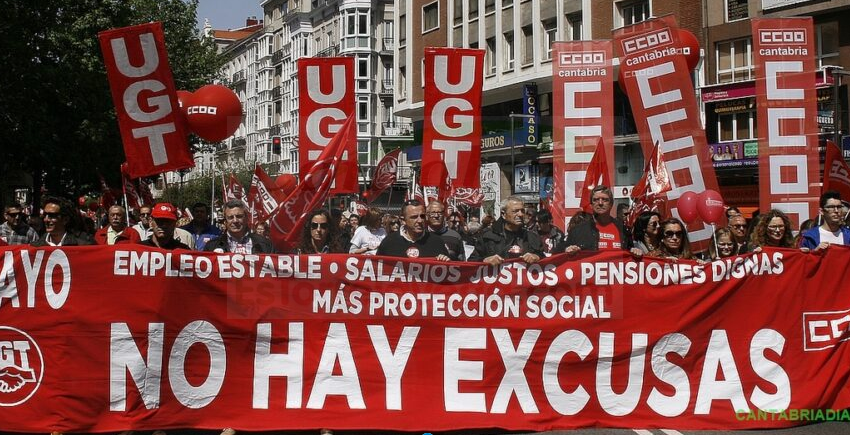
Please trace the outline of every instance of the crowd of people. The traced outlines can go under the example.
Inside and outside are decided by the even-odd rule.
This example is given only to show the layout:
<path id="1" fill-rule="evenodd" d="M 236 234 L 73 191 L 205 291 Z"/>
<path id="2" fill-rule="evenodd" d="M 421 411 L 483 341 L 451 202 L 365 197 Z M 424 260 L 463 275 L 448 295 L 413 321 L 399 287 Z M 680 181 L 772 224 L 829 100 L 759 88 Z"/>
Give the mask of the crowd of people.
<path id="1" fill-rule="evenodd" d="M 820 199 L 818 220 L 808 220 L 795 229 L 788 216 L 780 210 L 757 213 L 748 221 L 735 206 L 726 210 L 727 226 L 716 229 L 707 252 L 696 253 L 691 247 L 687 226 L 677 218 L 654 211 L 645 212 L 635 218 L 631 228 L 623 224 L 627 207 L 618 206 L 616 215 L 612 215 L 614 200 L 611 190 L 599 185 L 591 193 L 591 213 L 580 212 L 571 218 L 565 232 L 555 225 L 550 211 L 528 208 L 520 197 L 511 196 L 504 200 L 499 218 L 488 215 L 481 219 L 450 210 L 440 201 L 430 201 L 427 205 L 415 200 L 404 202 L 399 216 L 372 206 L 363 216 L 338 209 L 318 209 L 309 214 L 294 253 L 307 254 L 340 253 L 418 258 L 429 257 L 442 261 L 479 261 L 496 265 L 513 258 L 532 264 L 554 254 L 607 249 L 623 249 L 637 256 L 706 261 L 757 251 L 765 247 L 796 248 L 806 251 L 820 251 L 833 244 L 850 244 L 850 231 L 846 224 L 848 206 L 835 191 L 825 192 Z M 228 201 L 221 209 L 221 222 L 212 222 L 210 206 L 198 202 L 183 217 L 174 205 L 167 203 L 143 206 L 131 213 L 119 205 L 110 206 L 97 220 L 80 213 L 72 202 L 64 198 L 50 197 L 43 201 L 40 216 L 26 216 L 21 204 L 9 204 L 4 207 L 5 222 L 0 226 L 0 245 L 59 246 L 133 244 L 170 250 L 181 249 L 225 253 L 260 254 L 279 253 L 269 238 L 269 227 L 266 222 L 250 225 L 250 211 L 242 201 Z"/>

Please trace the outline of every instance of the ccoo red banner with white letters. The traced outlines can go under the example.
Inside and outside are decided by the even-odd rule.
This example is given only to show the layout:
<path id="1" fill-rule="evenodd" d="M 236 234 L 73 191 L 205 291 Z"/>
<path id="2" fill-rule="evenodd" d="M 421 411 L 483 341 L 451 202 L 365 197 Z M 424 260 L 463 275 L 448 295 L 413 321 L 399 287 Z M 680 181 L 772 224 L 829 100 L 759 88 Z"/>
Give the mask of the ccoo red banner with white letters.
<path id="1" fill-rule="evenodd" d="M 479 176 L 481 147 L 481 116 L 484 50 L 426 47 L 424 53 L 424 127 L 423 140 L 421 184 L 429 186 L 443 186 L 448 176 L 453 187 L 479 188 L 480 184 Z"/>
<path id="2" fill-rule="evenodd" d="M 187 142 L 187 132 L 179 110 L 177 95 L 168 61 L 161 23 L 155 22 L 136 26 L 107 30 L 98 34 L 118 120 L 127 163 L 127 172 L 131 179 L 153 175 L 168 171 L 193 167 L 194 161 Z"/>
<path id="3" fill-rule="evenodd" d="M 637 126 L 644 155 L 649 156 L 657 143 L 665 161 L 673 188 L 666 193 L 667 203 L 667 215 L 679 217 L 675 200 L 688 191 L 700 193 L 707 189 L 718 191 L 718 185 L 714 169 L 707 153 L 708 147 L 695 96 L 691 75 L 688 69 L 674 16 L 650 20 L 617 30 L 615 34 L 616 47 L 620 57 L 621 78 L 624 82 Z M 698 250 L 706 249 L 712 236 L 712 228 L 699 220 L 688 225 L 689 238 Z"/>
<path id="4" fill-rule="evenodd" d="M 152 250 L 119 246 L 0 250 L 0 414 L 5 432 L 108 432 L 181 428 L 216 429 L 227 427 L 249 431 L 332 429 L 427 431 L 497 428 L 515 431 L 537 431 L 594 426 L 693 429 L 745 429 L 781 427 L 807 423 L 788 414 L 850 408 L 850 353 L 850 283 L 844 271 L 850 259 L 850 248 L 834 246 L 821 255 L 776 249 L 707 263 L 636 260 L 619 250 L 575 257 L 555 256 L 531 267 L 509 262 L 501 266 L 362 256 L 259 256 Z"/>
<path id="5" fill-rule="evenodd" d="M 306 58 L 298 60 L 299 108 L 299 174 L 307 174 L 349 116 L 355 114 L 354 69 L 354 57 L 339 57 L 337 58 Z M 348 148 L 344 153 L 331 189 L 330 194 L 359 193 L 357 151 L 357 129 L 353 128 L 345 143 Z"/>
<path id="6" fill-rule="evenodd" d="M 751 19 L 758 110 L 759 154 L 759 204 L 761 210 L 779 209 L 788 214 L 796 227 L 805 220 L 817 217 L 820 191 L 819 181 L 820 169 L 818 150 L 818 140 L 815 41 L 811 16 L 797 18 Z"/>
<path id="7" fill-rule="evenodd" d="M 554 221 L 561 228 L 567 228 L 570 219 L 580 210 L 581 191 L 589 164 L 596 149 L 598 138 L 602 139 L 606 155 L 613 161 L 614 152 L 613 105 L 613 58 L 611 41 L 575 41 L 554 43 L 553 48 L 555 62 L 553 66 L 553 113 L 554 127 L 553 168 L 554 186 L 552 212 Z M 614 180 L 613 165 L 608 165 L 609 179 Z"/>

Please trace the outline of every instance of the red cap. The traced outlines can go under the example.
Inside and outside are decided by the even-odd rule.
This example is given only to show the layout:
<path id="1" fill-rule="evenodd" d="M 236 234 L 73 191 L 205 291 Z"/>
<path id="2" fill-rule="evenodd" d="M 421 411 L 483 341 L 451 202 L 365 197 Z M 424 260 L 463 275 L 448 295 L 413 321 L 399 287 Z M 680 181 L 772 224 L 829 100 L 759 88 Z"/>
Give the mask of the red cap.
<path id="1" fill-rule="evenodd" d="M 176 208 L 172 204 L 168 203 L 157 203 L 154 207 L 151 213 L 152 218 L 156 219 L 160 219 L 177 220 L 177 215 Z"/>

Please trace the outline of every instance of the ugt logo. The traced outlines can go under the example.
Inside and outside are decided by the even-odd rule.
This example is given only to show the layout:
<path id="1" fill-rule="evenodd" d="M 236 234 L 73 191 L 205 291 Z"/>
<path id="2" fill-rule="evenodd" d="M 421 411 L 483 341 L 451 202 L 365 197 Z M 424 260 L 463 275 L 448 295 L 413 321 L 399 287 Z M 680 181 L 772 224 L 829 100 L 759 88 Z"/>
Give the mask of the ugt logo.
<path id="1" fill-rule="evenodd" d="M 32 397 L 40 385 L 43 375 L 44 364 L 42 354 L 35 340 L 26 333 L 16 328 L 5 326 L 0 326 L 0 406 L 17 406 Z"/>

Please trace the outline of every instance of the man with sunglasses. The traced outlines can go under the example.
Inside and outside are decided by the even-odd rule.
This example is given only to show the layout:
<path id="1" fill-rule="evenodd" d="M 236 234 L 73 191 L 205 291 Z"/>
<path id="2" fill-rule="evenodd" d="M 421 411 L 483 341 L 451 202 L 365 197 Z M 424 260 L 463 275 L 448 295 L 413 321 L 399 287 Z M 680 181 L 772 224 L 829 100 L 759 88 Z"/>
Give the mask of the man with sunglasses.
<path id="1" fill-rule="evenodd" d="M 73 213 L 77 212 L 72 204 L 67 200 L 59 198 L 47 198 L 44 202 L 42 214 L 46 233 L 31 245 L 36 247 L 55 246 L 71 246 L 94 245 L 94 241 L 88 234 L 80 232 L 74 227 Z"/>
<path id="2" fill-rule="evenodd" d="M 841 245 L 850 245 L 850 229 L 843 225 L 844 221 L 845 209 L 844 205 L 838 192 L 833 190 L 822 193 L 819 201 L 821 217 L 823 222 L 820 226 L 812 228 L 803 232 L 800 248 L 802 248 L 816 251 L 828 248 L 830 244 Z"/>
<path id="3" fill-rule="evenodd" d="M 139 208 L 138 215 L 139 216 L 138 223 L 132 227 L 139 235 L 141 241 L 147 240 L 151 237 L 153 232 L 151 213 L 152 209 L 150 205 L 144 205 Z"/>
<path id="4" fill-rule="evenodd" d="M 750 252 L 749 239 L 749 235 L 747 229 L 747 224 L 745 218 L 740 214 L 729 216 L 728 227 L 732 234 L 734 242 L 736 246 L 736 254 L 743 254 Z"/>
<path id="5" fill-rule="evenodd" d="M 414 258 L 435 258 L 439 261 L 450 261 L 449 253 L 443 239 L 440 235 L 426 230 L 426 221 L 427 217 L 424 204 L 416 200 L 405 201 L 402 210 L 403 223 L 398 232 L 394 232 L 386 236 L 382 241 L 377 250 L 376 255 L 383 256 Z"/>
<path id="6" fill-rule="evenodd" d="M 4 214 L 5 222 L 0 227 L 0 239 L 9 245 L 28 245 L 38 240 L 38 235 L 36 231 L 24 222 L 25 218 L 23 214 L 21 205 L 17 203 L 8 204 L 4 209 Z"/>
<path id="7" fill-rule="evenodd" d="M 601 249 L 619 249 L 628 250 L 638 257 L 644 255 L 640 249 L 632 248 L 631 239 L 626 232 L 623 223 L 611 215 L 613 204 L 613 194 L 607 186 L 598 185 L 591 192 L 592 219 L 584 221 L 574 227 L 568 234 L 565 243 L 565 253 L 574 254 L 581 250 L 595 251 Z"/>

